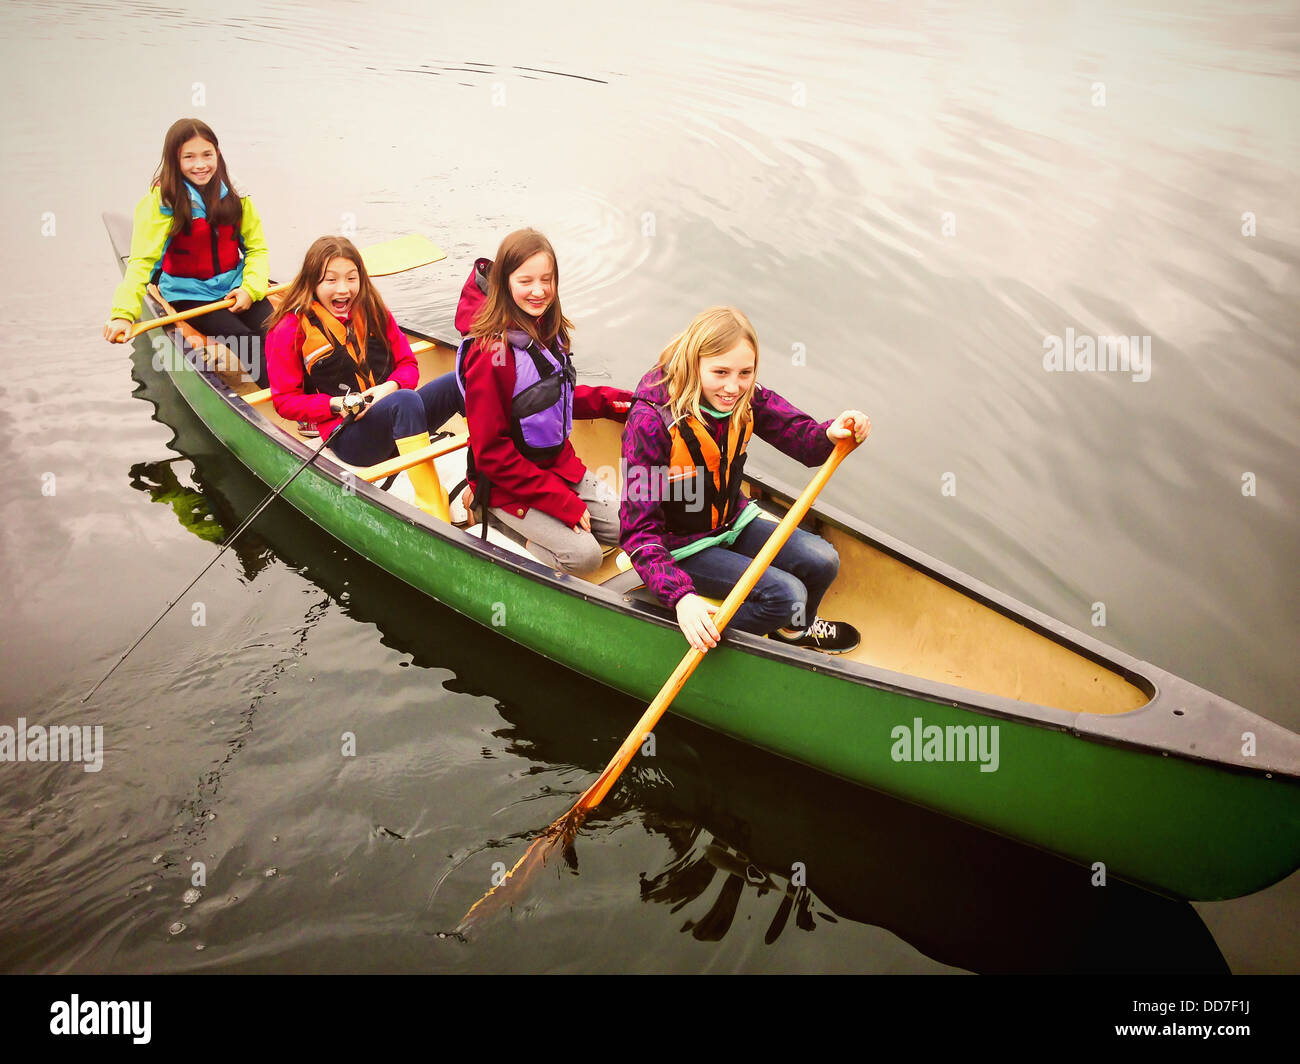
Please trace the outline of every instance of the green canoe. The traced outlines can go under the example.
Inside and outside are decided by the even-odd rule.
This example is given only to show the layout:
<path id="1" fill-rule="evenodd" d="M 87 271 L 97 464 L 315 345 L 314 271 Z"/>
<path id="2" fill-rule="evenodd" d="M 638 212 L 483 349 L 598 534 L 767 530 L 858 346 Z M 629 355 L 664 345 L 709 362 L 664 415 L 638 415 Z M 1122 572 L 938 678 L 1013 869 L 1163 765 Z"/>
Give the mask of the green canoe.
<path id="1" fill-rule="evenodd" d="M 1269 886 L 1300 866 L 1300 735 L 1054 620 L 832 507 L 817 506 L 809 523 L 838 549 L 842 568 L 824 609 L 859 626 L 863 645 L 850 655 L 831 657 L 736 632 L 706 658 L 673 704 L 672 712 L 747 743 L 1077 861 L 1081 876 L 1115 876 L 1178 898 L 1209 900 L 1240 896 Z M 353 470 L 325 452 L 283 494 L 288 502 L 327 532 L 411 586 L 537 653 L 643 701 L 651 699 L 687 649 L 672 616 L 631 584 L 613 554 L 589 580 L 552 571 L 500 536 L 486 541 L 462 527 L 431 517 L 378 484 L 391 469 Z M 182 324 L 159 328 L 154 363 L 223 445 L 267 485 L 278 485 L 309 457 L 316 441 L 304 441 L 227 356 Z M 620 450 L 616 423 L 576 422 L 574 444 L 589 468 L 616 475 Z M 410 330 L 424 381 L 451 368 L 452 346 Z M 799 492 L 747 467 L 747 493 L 776 513 Z M 120 265 L 130 248 L 130 218 L 104 216 Z M 145 311 L 159 317 L 168 309 L 151 295 Z"/>

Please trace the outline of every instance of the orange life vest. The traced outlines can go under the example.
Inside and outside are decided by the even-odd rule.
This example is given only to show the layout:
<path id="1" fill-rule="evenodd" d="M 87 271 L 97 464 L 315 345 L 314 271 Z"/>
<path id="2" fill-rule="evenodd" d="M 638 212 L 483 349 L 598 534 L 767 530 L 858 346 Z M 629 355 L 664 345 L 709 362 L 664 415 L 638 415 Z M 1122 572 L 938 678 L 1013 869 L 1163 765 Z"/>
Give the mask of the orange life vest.
<path id="1" fill-rule="evenodd" d="M 388 379 L 394 368 L 393 356 L 381 332 L 376 335 L 368 335 L 365 319 L 357 309 L 346 323 L 341 321 L 318 301 L 313 301 L 312 306 L 299 316 L 299 341 L 307 378 L 315 392 L 332 396 L 343 394 L 344 384 L 351 391 L 362 391 Z"/>
<path id="2" fill-rule="evenodd" d="M 720 447 L 706 426 L 692 415 L 673 422 L 670 408 L 661 405 L 660 412 L 669 430 L 671 443 L 667 498 L 662 501 L 664 519 L 668 530 L 679 533 L 707 532 L 726 527 L 741 510 L 741 485 L 747 445 L 752 435 L 752 417 L 740 428 L 734 416 L 728 419 L 727 430 Z M 693 490 L 685 490 L 685 482 L 694 477 Z"/>

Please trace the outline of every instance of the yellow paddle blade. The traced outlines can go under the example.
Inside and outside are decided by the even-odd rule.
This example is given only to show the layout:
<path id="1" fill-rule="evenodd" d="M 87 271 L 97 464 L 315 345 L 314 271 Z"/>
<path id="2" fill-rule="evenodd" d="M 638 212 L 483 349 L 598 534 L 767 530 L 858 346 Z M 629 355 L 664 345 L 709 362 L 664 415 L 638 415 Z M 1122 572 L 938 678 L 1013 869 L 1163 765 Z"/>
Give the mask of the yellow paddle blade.
<path id="1" fill-rule="evenodd" d="M 372 276 L 383 276 L 403 272 L 436 262 L 446 257 L 445 253 L 427 237 L 417 234 L 411 234 L 367 247 L 361 251 L 367 271 Z"/>

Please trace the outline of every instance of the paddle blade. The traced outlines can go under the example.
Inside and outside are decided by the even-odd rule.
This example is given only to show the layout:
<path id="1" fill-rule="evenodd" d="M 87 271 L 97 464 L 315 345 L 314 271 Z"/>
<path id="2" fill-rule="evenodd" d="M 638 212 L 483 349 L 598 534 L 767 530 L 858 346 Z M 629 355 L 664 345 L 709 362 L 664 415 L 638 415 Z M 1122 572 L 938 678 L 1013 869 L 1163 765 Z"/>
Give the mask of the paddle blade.
<path id="1" fill-rule="evenodd" d="M 383 276 L 403 272 L 436 262 L 446 257 L 445 253 L 427 237 L 417 234 L 412 234 L 367 247 L 361 251 L 368 273 L 373 276 Z"/>
<path id="2" fill-rule="evenodd" d="M 531 844 L 523 856 L 498 884 L 491 889 L 470 908 L 455 929 L 455 934 L 465 938 L 478 926 L 490 920 L 504 910 L 512 908 L 526 896 L 529 886 L 553 856 L 564 854 L 570 847 L 586 815 L 585 810 L 575 807 L 555 822 Z"/>

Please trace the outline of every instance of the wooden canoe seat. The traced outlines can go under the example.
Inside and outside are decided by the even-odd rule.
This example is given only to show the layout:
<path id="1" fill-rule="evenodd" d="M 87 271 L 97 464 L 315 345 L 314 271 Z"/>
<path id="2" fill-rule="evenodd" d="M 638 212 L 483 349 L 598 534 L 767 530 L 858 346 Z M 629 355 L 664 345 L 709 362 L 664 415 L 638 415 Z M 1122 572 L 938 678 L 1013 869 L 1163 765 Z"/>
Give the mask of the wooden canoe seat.
<path id="1" fill-rule="evenodd" d="M 434 481 L 438 490 L 438 497 L 430 498 L 424 495 L 423 502 L 434 509 L 430 512 L 435 516 L 452 524 L 450 503 L 445 485 L 437 474 L 436 459 L 466 447 L 468 442 L 468 436 L 458 436 L 439 440 L 421 449 L 400 455 L 368 467 L 358 467 L 345 462 L 331 451 L 332 459 L 358 478 L 369 483 L 375 483 L 386 480 L 423 463 L 428 463 L 435 473 Z M 428 508 L 416 501 L 412 495 L 404 499 L 422 508 Z"/>

